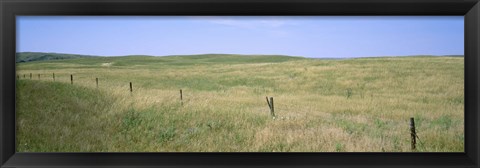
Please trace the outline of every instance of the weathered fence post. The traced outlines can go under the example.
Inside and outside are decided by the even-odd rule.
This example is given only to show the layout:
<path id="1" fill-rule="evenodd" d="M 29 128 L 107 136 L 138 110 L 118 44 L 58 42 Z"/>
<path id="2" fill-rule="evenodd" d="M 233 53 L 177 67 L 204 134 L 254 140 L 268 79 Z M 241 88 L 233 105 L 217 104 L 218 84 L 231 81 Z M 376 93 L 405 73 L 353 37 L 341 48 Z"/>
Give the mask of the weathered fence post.
<path id="1" fill-rule="evenodd" d="M 38 78 L 40 81 L 40 74 L 38 74 Z"/>
<path id="2" fill-rule="evenodd" d="M 98 88 L 98 78 L 96 78 L 96 88 Z"/>
<path id="3" fill-rule="evenodd" d="M 266 100 L 269 107 L 270 110 L 271 108 L 271 107 L 268 97 L 266 95 Z"/>
<path id="4" fill-rule="evenodd" d="M 415 124 L 413 116 L 411 119 L 410 117 L 410 124 L 411 140 L 411 149 L 414 150 L 416 149 L 416 135 Z"/>
<path id="5" fill-rule="evenodd" d="M 132 82 L 130 82 L 130 90 L 131 94 L 133 91 L 132 86 Z"/>
<path id="6" fill-rule="evenodd" d="M 26 78 L 26 76 L 27 75 L 23 74 L 23 78 Z"/>
<path id="7" fill-rule="evenodd" d="M 274 104 L 273 97 L 270 97 L 271 110 L 271 114 L 275 120 L 274 106 Z"/>
<path id="8" fill-rule="evenodd" d="M 180 90 L 180 96 L 181 104 L 183 107 L 183 93 L 181 88 Z"/>
<path id="9" fill-rule="evenodd" d="M 19 75 L 17 75 L 17 80 L 19 80 Z"/>
<path id="10" fill-rule="evenodd" d="M 270 101 L 267 96 L 266 99 L 268 105 L 270 109 L 271 117 L 272 115 L 273 119 L 275 119 L 274 106 L 273 101 L 273 97 L 270 97 Z"/>
<path id="11" fill-rule="evenodd" d="M 32 79 L 32 73 L 30 73 L 30 79 Z"/>
<path id="12" fill-rule="evenodd" d="M 55 73 L 53 73 L 52 77 L 53 75 L 53 81 L 55 81 Z"/>
<path id="13" fill-rule="evenodd" d="M 73 86 L 73 75 L 71 73 L 71 83 Z"/>

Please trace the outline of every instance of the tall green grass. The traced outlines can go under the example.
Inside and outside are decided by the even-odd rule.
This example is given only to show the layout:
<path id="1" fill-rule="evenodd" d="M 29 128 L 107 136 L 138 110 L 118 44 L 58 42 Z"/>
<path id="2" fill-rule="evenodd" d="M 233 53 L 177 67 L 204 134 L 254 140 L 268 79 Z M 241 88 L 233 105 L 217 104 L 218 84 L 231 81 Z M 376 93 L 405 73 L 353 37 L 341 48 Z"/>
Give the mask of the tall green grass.
<path id="1" fill-rule="evenodd" d="M 17 83 L 16 103 L 17 127 L 17 150 L 26 152 L 45 151 L 57 152 L 68 151 L 74 151 L 78 152 L 85 151 L 106 151 L 106 146 L 107 142 L 104 135 L 110 123 L 103 122 L 106 116 L 103 113 L 108 110 L 110 106 L 116 99 L 112 97 L 109 97 L 102 91 L 76 86 L 72 86 L 68 84 L 38 81 L 19 80 Z"/>
<path id="2" fill-rule="evenodd" d="M 332 60 L 309 59 L 296 57 L 219 55 L 213 55 L 156 57 L 139 56 L 86 58 L 25 63 L 18 64 L 17 73 L 22 77 L 17 82 L 17 95 L 18 151 L 112 151 L 146 151 L 150 152 L 167 151 L 229 151 L 260 152 L 284 151 L 325 152 L 345 151 L 350 152 L 410 152 L 409 117 L 415 117 L 419 139 L 416 151 L 439 152 L 462 152 L 464 148 L 464 91 L 464 66 L 462 57 L 403 57 Z M 274 97 L 276 117 L 273 121 L 264 96 Z M 24 79 L 22 74 L 34 73 L 34 80 Z M 179 97 L 179 89 L 183 90 L 183 106 Z M 74 85 L 70 85 L 70 74 L 74 75 Z M 129 91 L 129 82 L 133 82 L 133 93 Z M 95 78 L 99 78 L 99 89 L 95 85 Z M 51 77 L 52 73 L 56 73 L 56 82 Z M 35 74 L 43 74 L 40 81 Z"/>

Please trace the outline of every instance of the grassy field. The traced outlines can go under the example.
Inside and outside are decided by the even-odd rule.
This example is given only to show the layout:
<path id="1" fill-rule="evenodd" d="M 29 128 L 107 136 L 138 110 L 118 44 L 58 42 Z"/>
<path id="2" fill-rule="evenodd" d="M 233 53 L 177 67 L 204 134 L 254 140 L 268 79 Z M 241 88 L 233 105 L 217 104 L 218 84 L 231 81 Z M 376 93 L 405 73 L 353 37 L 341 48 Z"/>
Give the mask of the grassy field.
<path id="1" fill-rule="evenodd" d="M 414 116 L 419 139 L 416 152 L 464 152 L 464 57 L 432 57 L 428 56 L 368 58 L 332 60 L 309 59 L 300 57 L 217 55 L 210 55 L 156 57 L 142 56 L 108 57 L 90 57 L 74 59 L 17 63 L 17 73 L 20 78 L 17 82 L 17 151 L 22 152 L 189 152 L 384 152 L 410 152 L 410 138 L 409 119 Z M 274 98 L 276 119 L 271 118 L 265 96 Z M 183 92 L 183 106 L 179 94 L 180 88 Z M 73 86 L 70 83 L 70 73 L 74 76 Z M 129 89 L 129 81 L 133 86 L 133 93 Z M 98 89 L 95 83 L 95 78 L 99 79 Z M 55 81 L 51 78 L 55 72 Z"/>

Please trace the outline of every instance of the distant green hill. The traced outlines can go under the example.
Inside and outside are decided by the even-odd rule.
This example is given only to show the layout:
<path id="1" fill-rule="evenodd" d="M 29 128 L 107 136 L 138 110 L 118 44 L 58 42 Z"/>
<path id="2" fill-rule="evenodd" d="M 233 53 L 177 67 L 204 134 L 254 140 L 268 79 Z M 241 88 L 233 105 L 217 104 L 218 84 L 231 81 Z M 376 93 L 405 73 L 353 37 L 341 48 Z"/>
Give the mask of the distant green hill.
<path id="1" fill-rule="evenodd" d="M 225 54 L 211 54 L 189 55 L 179 55 L 157 56 L 139 55 L 117 56 L 93 56 L 69 54 L 49 53 L 38 53 L 30 52 L 28 53 L 17 53 L 17 63 L 23 62 L 40 61 L 47 63 L 53 60 L 58 63 L 63 63 L 80 64 L 90 66 L 95 65 L 93 66 L 101 65 L 105 63 L 111 63 L 112 66 L 121 66 L 144 65 L 158 66 L 161 65 L 186 65 L 220 63 L 230 64 L 245 63 L 267 63 L 282 62 L 294 60 L 307 59 L 303 57 L 279 55 L 247 55 Z"/>
<path id="2" fill-rule="evenodd" d="M 54 60 L 71 59 L 89 57 L 93 57 L 90 55 L 83 55 L 73 54 L 53 53 L 33 52 L 21 52 L 16 54 L 16 61 L 17 63 L 24 62 L 39 61 Z"/>
<path id="3" fill-rule="evenodd" d="M 83 55 L 75 54 L 55 53 L 33 52 L 21 52 L 16 54 L 16 63 L 39 61 L 62 60 L 67 63 L 92 64 L 108 61 L 115 62 L 113 66 L 119 66 L 149 64 L 162 63 L 160 62 L 176 65 L 185 65 L 207 63 L 265 63 L 290 61 L 293 60 L 308 59 L 308 58 L 296 56 L 278 55 L 250 55 L 228 54 L 209 54 L 187 55 L 174 55 L 160 56 L 138 55 L 116 56 L 112 56 L 104 57 L 106 56 Z M 310 58 L 313 59 L 333 60 L 344 59 L 352 59 L 350 58 Z M 442 55 L 446 57 L 463 57 L 463 55 Z M 433 56 L 431 55 L 413 55 L 407 57 L 412 57 Z M 360 57 L 363 58 L 370 58 L 368 57 Z"/>

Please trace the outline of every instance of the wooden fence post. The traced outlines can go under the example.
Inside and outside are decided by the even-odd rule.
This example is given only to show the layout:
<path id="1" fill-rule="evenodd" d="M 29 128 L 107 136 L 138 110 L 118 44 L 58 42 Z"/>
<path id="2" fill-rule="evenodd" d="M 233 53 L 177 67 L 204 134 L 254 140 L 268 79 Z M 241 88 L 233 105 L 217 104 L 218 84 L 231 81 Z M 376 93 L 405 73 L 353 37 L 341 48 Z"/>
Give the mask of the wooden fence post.
<path id="1" fill-rule="evenodd" d="M 133 91 L 132 86 L 132 82 L 130 82 L 130 90 L 131 94 Z"/>
<path id="2" fill-rule="evenodd" d="M 96 78 L 96 88 L 98 88 L 98 78 Z"/>
<path id="3" fill-rule="evenodd" d="M 73 86 L 73 75 L 71 73 L 71 83 Z"/>
<path id="4" fill-rule="evenodd" d="M 183 107 L 183 93 L 181 88 L 180 90 L 180 96 L 181 104 Z"/>
<path id="5" fill-rule="evenodd" d="M 24 80 L 26 77 L 26 75 L 24 73 L 23 76 Z"/>
<path id="6" fill-rule="evenodd" d="M 266 97 L 266 100 L 270 110 L 271 115 L 273 118 L 274 120 L 275 118 L 274 107 L 273 100 L 273 96 L 272 98 L 271 96 L 269 101 L 268 97 Z"/>
<path id="7" fill-rule="evenodd" d="M 53 81 L 55 81 L 55 73 L 53 73 L 52 77 L 53 75 Z"/>
<path id="8" fill-rule="evenodd" d="M 266 100 L 270 110 L 271 110 L 271 106 L 268 98 L 266 95 Z"/>
<path id="9" fill-rule="evenodd" d="M 412 116 L 410 119 L 410 124 L 411 140 L 411 149 L 414 150 L 416 149 L 416 135 L 415 124 L 414 119 Z"/>
<path id="10" fill-rule="evenodd" d="M 274 119 L 275 119 L 274 104 L 273 97 L 270 97 L 271 110 L 271 114 Z"/>
<path id="11" fill-rule="evenodd" d="M 17 80 L 19 80 L 19 75 L 17 75 Z"/>
<path id="12" fill-rule="evenodd" d="M 38 78 L 40 81 L 40 74 L 38 74 Z"/>
<path id="13" fill-rule="evenodd" d="M 30 73 L 30 79 L 32 79 L 32 73 Z"/>

